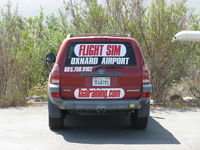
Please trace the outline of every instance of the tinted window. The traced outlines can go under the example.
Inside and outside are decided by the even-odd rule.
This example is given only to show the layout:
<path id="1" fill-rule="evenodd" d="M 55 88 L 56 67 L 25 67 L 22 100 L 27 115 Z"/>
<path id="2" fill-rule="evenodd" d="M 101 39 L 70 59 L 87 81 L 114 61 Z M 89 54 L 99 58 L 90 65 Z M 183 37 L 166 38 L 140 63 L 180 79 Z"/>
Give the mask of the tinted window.
<path id="1" fill-rule="evenodd" d="M 71 43 L 68 47 L 67 52 L 68 50 L 67 55 L 65 63 L 66 66 L 88 66 L 105 65 L 109 65 L 128 66 L 132 66 L 136 65 L 136 62 L 132 47 L 130 43 L 119 43 L 114 42 L 110 43 L 103 43 L 97 42 L 93 43 L 91 42 L 87 43 L 85 42 L 83 43 Z"/>

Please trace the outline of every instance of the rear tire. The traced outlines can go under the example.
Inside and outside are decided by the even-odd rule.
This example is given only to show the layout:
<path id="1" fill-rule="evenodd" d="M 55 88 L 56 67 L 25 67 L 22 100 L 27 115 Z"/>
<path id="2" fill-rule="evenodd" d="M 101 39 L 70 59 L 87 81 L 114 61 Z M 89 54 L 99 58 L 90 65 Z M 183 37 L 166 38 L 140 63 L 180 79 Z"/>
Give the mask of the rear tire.
<path id="1" fill-rule="evenodd" d="M 133 128 L 138 129 L 145 129 L 147 127 L 148 121 L 148 117 L 140 118 L 138 117 L 134 114 L 132 114 L 131 117 L 131 124 Z"/>
<path id="2" fill-rule="evenodd" d="M 51 130 L 63 129 L 64 125 L 64 119 L 62 118 L 55 118 L 49 117 L 49 126 Z"/>
<path id="3" fill-rule="evenodd" d="M 148 101 L 148 103 L 144 105 L 139 109 L 134 112 L 136 113 L 132 113 L 131 116 L 131 124 L 133 128 L 138 129 L 145 129 L 147 127 L 149 115 L 150 113 L 150 104 Z"/>
<path id="4" fill-rule="evenodd" d="M 52 130 L 63 129 L 64 125 L 64 114 L 62 110 L 61 110 L 54 104 L 49 100 L 48 101 L 48 106 L 49 122 L 49 128 Z"/>

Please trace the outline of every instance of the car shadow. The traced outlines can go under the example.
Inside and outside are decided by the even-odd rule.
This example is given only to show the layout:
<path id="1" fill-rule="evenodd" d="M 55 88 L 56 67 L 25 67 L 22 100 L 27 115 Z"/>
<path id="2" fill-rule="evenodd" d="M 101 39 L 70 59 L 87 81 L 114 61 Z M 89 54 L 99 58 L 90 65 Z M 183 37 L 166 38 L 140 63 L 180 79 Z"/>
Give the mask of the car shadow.
<path id="1" fill-rule="evenodd" d="M 61 135 L 68 142 L 74 143 L 93 144 L 180 144 L 180 142 L 166 129 L 154 119 L 150 116 L 149 121 L 148 127 L 144 130 L 140 130 L 132 129 L 130 125 L 130 121 L 129 117 L 119 116 L 115 117 L 111 116 L 69 116 L 65 118 L 65 129 L 61 130 L 53 131 L 57 134 Z"/>

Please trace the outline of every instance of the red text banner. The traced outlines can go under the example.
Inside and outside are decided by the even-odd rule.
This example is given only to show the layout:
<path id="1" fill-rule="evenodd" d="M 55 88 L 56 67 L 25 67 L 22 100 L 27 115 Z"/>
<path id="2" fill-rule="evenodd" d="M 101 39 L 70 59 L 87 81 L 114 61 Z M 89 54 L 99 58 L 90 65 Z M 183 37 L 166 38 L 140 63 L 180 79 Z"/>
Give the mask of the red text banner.
<path id="1" fill-rule="evenodd" d="M 87 88 L 89 89 L 85 88 L 76 88 L 74 92 L 74 96 L 78 99 L 119 99 L 124 97 L 125 93 L 123 89 L 121 88 Z"/>
<path id="2" fill-rule="evenodd" d="M 117 56 L 121 57 L 126 55 L 126 48 L 124 44 L 77 44 L 74 49 L 74 52 L 76 56 L 81 57 L 95 56 L 100 57 L 113 56 L 117 57 Z"/>

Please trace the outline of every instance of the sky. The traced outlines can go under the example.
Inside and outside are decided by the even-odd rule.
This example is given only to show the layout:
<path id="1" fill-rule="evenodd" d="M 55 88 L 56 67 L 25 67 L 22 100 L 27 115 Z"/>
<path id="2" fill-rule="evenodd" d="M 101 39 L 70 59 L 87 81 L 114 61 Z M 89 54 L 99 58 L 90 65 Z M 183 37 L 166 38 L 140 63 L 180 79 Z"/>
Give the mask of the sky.
<path id="1" fill-rule="evenodd" d="M 60 9 L 63 5 L 63 0 L 9 0 L 14 8 L 18 3 L 18 9 L 20 14 L 25 17 L 35 16 L 38 15 L 41 9 L 41 6 L 43 9 L 45 14 L 47 14 L 56 13 L 59 7 Z M 8 0 L 0 0 L 0 7 L 3 7 Z"/>
<path id="2" fill-rule="evenodd" d="M 41 9 L 40 7 L 42 7 L 45 14 L 47 15 L 53 13 L 57 13 L 58 8 L 62 8 L 63 4 L 63 0 L 9 0 L 15 7 L 18 3 L 18 6 L 20 15 L 24 16 L 25 17 L 34 16 L 38 15 Z M 196 12 L 200 14 L 200 0 L 188 0 L 188 5 L 196 9 Z M 0 7 L 3 7 L 8 0 L 0 0 Z M 150 0 L 149 0 L 147 1 L 152 1 Z"/>

